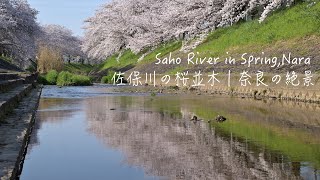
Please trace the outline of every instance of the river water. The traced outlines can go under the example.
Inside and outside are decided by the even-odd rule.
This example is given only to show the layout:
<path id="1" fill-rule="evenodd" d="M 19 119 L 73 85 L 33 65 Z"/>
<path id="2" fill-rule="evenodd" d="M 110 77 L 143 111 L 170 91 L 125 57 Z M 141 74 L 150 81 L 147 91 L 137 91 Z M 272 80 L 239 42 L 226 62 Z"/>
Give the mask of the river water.
<path id="1" fill-rule="evenodd" d="M 110 86 L 72 87 L 58 88 L 54 86 L 45 86 L 37 114 L 36 124 L 32 135 L 21 176 L 21 180 L 71 180 L 93 180 L 108 179 L 112 180 L 172 179 L 320 179 L 320 105 L 292 102 L 281 102 L 272 100 L 264 101 L 213 96 L 164 95 L 153 97 L 148 94 L 133 94 L 113 93 Z M 209 125 L 208 120 L 213 120 L 218 114 L 227 117 L 227 122 L 219 123 L 212 121 Z M 194 115 L 203 120 L 195 123 L 189 120 Z"/>

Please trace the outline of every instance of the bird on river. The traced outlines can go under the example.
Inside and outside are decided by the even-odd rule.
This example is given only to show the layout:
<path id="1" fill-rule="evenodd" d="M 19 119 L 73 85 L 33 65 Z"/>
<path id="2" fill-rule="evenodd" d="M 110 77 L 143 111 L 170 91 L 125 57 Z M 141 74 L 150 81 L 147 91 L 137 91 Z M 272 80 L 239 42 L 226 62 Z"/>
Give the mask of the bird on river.
<path id="1" fill-rule="evenodd" d="M 216 121 L 219 122 L 223 122 L 227 120 L 224 116 L 219 115 L 216 117 Z"/>
<path id="2" fill-rule="evenodd" d="M 193 116 L 191 120 L 189 121 L 196 121 L 194 122 L 198 121 L 202 121 L 201 120 L 200 118 L 199 120 L 197 116 Z"/>
<path id="3" fill-rule="evenodd" d="M 223 122 L 227 120 L 224 116 L 219 115 L 214 119 L 218 122 Z M 211 123 L 211 120 L 209 120 L 208 123 Z"/>

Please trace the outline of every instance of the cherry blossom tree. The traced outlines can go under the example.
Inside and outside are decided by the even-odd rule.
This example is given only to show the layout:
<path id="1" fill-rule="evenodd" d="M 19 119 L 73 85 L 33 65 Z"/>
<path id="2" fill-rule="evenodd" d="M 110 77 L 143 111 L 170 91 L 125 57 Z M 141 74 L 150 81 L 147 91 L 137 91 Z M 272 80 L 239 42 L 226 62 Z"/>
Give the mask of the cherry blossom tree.
<path id="1" fill-rule="evenodd" d="M 27 59 L 35 57 L 36 51 L 36 47 L 35 40 L 39 32 L 39 27 L 36 21 L 36 16 L 38 12 L 35 9 L 31 8 L 27 1 L 23 0 L 1 0 L 0 5 L 0 53 L 8 56 L 12 56 L 15 63 L 21 66 L 24 66 Z"/>
<path id="2" fill-rule="evenodd" d="M 115 0 L 99 8 L 95 15 L 86 21 L 84 43 L 82 48 L 91 58 L 103 59 L 115 53 L 124 49 L 130 49 L 134 52 L 138 52 L 147 47 L 154 46 L 158 44 L 172 39 L 193 37 L 199 34 L 213 30 L 218 27 L 229 26 L 241 20 L 245 20 L 252 16 L 259 16 L 261 22 L 273 11 L 281 7 L 290 6 L 294 0 L 199 0 Z"/>
<path id="3" fill-rule="evenodd" d="M 144 0 L 140 1 L 132 0 L 119 0 L 107 4 L 98 10 L 95 16 L 88 19 L 85 28 L 85 39 L 83 49 L 90 57 L 99 58 L 104 58 L 122 49 L 130 49 L 135 52 L 138 52 L 146 47 L 153 46 L 162 42 L 181 36 L 198 32 L 202 30 L 215 26 L 215 21 L 214 12 L 219 12 L 220 8 L 215 1 L 197 0 L 199 1 L 189 0 L 174 0 L 176 1 L 164 0 L 159 1 L 151 0 Z"/>
<path id="4" fill-rule="evenodd" d="M 60 52 L 60 54 L 69 58 L 75 57 L 86 58 L 85 54 L 82 52 L 81 47 L 82 41 L 80 37 L 78 37 L 74 36 L 72 31 L 63 26 L 59 25 L 52 24 L 48 25 L 41 26 L 41 32 L 38 37 L 37 39 L 37 43 L 38 47 L 47 47 L 55 50 Z"/>
<path id="5" fill-rule="evenodd" d="M 40 46 L 46 46 L 57 49 L 64 55 L 71 57 L 77 57 L 84 60 L 87 56 L 82 52 L 81 47 L 82 42 L 81 38 L 73 36 L 71 31 L 63 26 L 55 25 L 51 25 L 39 26 L 36 17 L 38 13 L 35 9 L 31 8 L 26 0 L 0 0 L 0 55 L 9 56 L 13 58 L 14 63 L 21 67 L 25 67 L 29 63 L 28 59 L 35 59 L 38 50 Z"/>
<path id="6" fill-rule="evenodd" d="M 260 23 L 265 20 L 268 14 L 269 14 L 273 11 L 278 9 L 282 7 L 286 7 L 291 5 L 292 4 L 294 0 L 227 0 L 224 4 L 224 6 L 221 11 L 216 15 L 221 18 L 218 26 L 222 27 L 225 26 L 229 26 L 243 19 L 247 20 L 248 16 L 252 16 L 256 15 L 260 16 L 259 21 Z"/>

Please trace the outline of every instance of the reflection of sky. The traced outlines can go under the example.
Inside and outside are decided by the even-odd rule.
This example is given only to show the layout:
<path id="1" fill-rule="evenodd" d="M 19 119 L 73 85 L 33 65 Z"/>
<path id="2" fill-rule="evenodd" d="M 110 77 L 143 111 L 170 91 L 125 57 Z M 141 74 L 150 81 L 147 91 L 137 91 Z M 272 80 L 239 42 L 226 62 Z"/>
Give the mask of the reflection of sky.
<path id="1" fill-rule="evenodd" d="M 155 177 L 145 177 L 145 174 L 142 168 L 128 166 L 123 163 L 123 154 L 116 150 L 110 148 L 106 148 L 95 136 L 89 134 L 86 129 L 86 115 L 84 111 L 79 111 L 71 116 L 58 117 L 62 120 L 57 123 L 46 122 L 45 119 L 50 117 L 41 116 L 43 119 L 41 126 L 37 133 L 39 145 L 28 150 L 21 178 L 21 180 L 26 179 L 40 180 L 44 179 L 48 180 L 65 179 L 130 179 L 136 180 L 145 179 L 159 179 Z"/>
<path id="2" fill-rule="evenodd" d="M 300 169 L 301 173 L 301 177 L 305 178 L 303 179 L 308 179 L 308 178 L 313 176 L 315 174 L 318 176 L 316 177 L 320 177 L 320 172 L 318 169 L 316 173 L 314 169 L 310 167 L 311 164 L 307 162 L 303 162 L 305 163 L 302 163 L 302 167 Z"/>
<path id="3" fill-rule="evenodd" d="M 31 6 L 39 11 L 38 19 L 41 24 L 59 24 L 65 26 L 73 31 L 77 35 L 83 35 L 83 30 L 81 29 L 83 25 L 83 21 L 89 17 L 94 15 L 96 9 L 101 5 L 110 0 L 28 0 Z"/>
<path id="4" fill-rule="evenodd" d="M 98 96 L 112 96 L 116 95 L 121 96 L 150 96 L 150 93 L 120 93 L 114 92 L 112 88 L 109 87 L 118 88 L 117 86 L 107 85 L 93 85 L 95 86 L 80 87 L 74 86 L 66 87 L 62 87 L 60 88 L 56 86 L 46 86 L 43 88 L 41 97 L 44 98 L 58 98 L 73 99 L 86 98 Z"/>
<path id="5" fill-rule="evenodd" d="M 106 90 L 102 89 L 93 89 L 93 87 L 64 87 L 60 88 L 56 86 L 45 86 L 43 89 L 42 94 L 42 98 L 81 98 L 97 96 L 105 95 L 109 94 Z"/>

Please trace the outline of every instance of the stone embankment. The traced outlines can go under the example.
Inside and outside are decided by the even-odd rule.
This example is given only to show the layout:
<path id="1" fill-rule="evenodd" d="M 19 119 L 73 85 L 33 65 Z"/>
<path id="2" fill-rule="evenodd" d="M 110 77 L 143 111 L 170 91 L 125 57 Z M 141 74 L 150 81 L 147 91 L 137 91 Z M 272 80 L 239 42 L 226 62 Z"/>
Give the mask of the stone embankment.
<path id="1" fill-rule="evenodd" d="M 39 99 L 41 92 L 41 87 L 38 86 L 36 82 L 37 78 L 37 74 L 25 74 L 14 72 L 9 73 L 0 73 L 0 180 L 9 179 L 18 179 L 21 171 L 28 143 L 35 119 L 35 115 L 38 105 Z"/>

